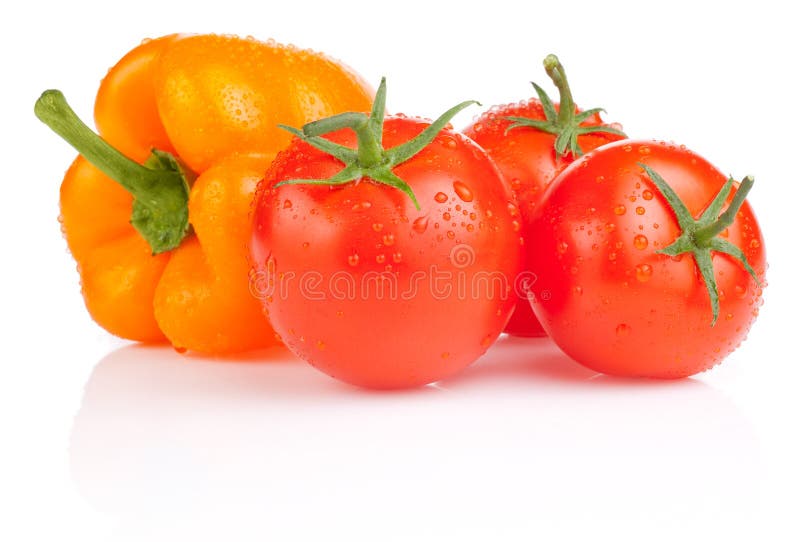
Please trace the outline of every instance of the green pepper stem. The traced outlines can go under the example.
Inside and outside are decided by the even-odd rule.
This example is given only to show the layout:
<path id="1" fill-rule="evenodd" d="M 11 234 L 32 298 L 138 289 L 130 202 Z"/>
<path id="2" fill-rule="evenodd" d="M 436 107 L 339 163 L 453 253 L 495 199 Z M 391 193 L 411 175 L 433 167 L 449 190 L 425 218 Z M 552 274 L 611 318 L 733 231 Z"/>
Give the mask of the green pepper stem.
<path id="1" fill-rule="evenodd" d="M 91 130 L 76 114 L 59 90 L 46 90 L 35 103 L 34 112 L 38 118 L 71 145 L 86 159 L 131 194 L 134 200 L 131 222 L 134 227 L 150 245 L 154 254 L 167 251 L 177 247 L 189 231 L 188 212 L 189 180 L 194 176 L 183 168 L 176 158 L 168 153 L 155 150 L 145 166 L 128 158 Z"/>

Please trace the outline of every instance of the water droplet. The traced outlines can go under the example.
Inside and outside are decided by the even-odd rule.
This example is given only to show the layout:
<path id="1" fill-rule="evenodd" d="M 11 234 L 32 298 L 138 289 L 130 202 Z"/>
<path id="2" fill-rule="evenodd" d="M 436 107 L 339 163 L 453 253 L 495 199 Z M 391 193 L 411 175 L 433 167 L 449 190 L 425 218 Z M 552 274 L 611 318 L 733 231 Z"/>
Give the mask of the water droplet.
<path id="1" fill-rule="evenodd" d="M 582 295 L 583 293 L 583 288 L 580 286 L 577 286 L 573 287 L 573 292 L 577 295 Z"/>
<path id="2" fill-rule="evenodd" d="M 180 354 L 183 354 L 187 352 L 187 348 L 181 346 L 173 345 L 173 347 L 174 351 Z"/>
<path id="3" fill-rule="evenodd" d="M 455 234 L 452 230 L 448 230 L 446 233 L 446 234 L 449 239 L 453 239 L 455 238 Z"/>
<path id="4" fill-rule="evenodd" d="M 303 249 L 304 248 L 308 248 L 310 245 L 311 244 L 307 241 L 302 244 Z"/>
<path id="5" fill-rule="evenodd" d="M 616 331 L 617 336 L 623 337 L 629 335 L 629 334 L 631 330 L 630 326 L 624 323 L 622 323 L 617 326 L 615 331 Z"/>
<path id="6" fill-rule="evenodd" d="M 348 256 L 348 264 L 353 267 L 357 266 L 359 262 L 359 258 L 360 259 L 358 254 L 355 253 Z"/>
<path id="7" fill-rule="evenodd" d="M 617 257 L 617 256 L 616 252 L 610 252 L 608 255 L 608 260 L 611 261 L 616 261 Z"/>
<path id="8" fill-rule="evenodd" d="M 642 193 L 642 198 L 649 201 L 653 199 L 654 195 L 650 190 L 644 190 Z"/>
<path id="9" fill-rule="evenodd" d="M 737 296 L 741 299 L 742 299 L 746 296 L 747 292 L 747 288 L 745 286 L 739 285 L 734 286 L 734 290 Z"/>
<path id="10" fill-rule="evenodd" d="M 519 215 L 519 211 L 518 208 L 515 203 L 511 202 L 509 202 L 507 206 L 508 211 L 511 216 L 515 217 Z"/>
<path id="11" fill-rule="evenodd" d="M 645 282 L 649 281 L 652 276 L 653 270 L 651 265 L 647 264 L 641 264 L 635 267 L 636 277 L 639 282 Z"/>
<path id="12" fill-rule="evenodd" d="M 356 212 L 364 210 L 371 208 L 371 202 L 367 201 L 363 201 L 365 202 L 360 202 L 355 204 L 352 206 L 352 210 Z"/>
<path id="13" fill-rule="evenodd" d="M 443 220 L 447 221 L 451 220 L 451 215 L 449 212 L 445 212 L 442 216 Z"/>
<path id="14" fill-rule="evenodd" d="M 424 233 L 428 227 L 429 219 L 427 216 L 422 216 L 416 219 L 415 219 L 412 225 L 412 229 L 416 232 L 420 234 Z"/>
<path id="15" fill-rule="evenodd" d="M 444 352 L 441 354 L 441 358 L 444 359 L 448 359 L 450 357 L 450 353 L 448 352 Z"/>
<path id="16" fill-rule="evenodd" d="M 632 150 L 632 146 L 628 144 L 629 145 L 625 145 L 623 148 L 625 152 L 631 152 Z"/>
<path id="17" fill-rule="evenodd" d="M 728 320 L 732 320 L 734 318 L 734 314 L 732 313 L 727 313 L 725 317 L 727 321 Z"/>
<path id="18" fill-rule="evenodd" d="M 756 249 L 760 247 L 760 242 L 756 239 L 752 239 L 749 244 L 749 247 L 752 249 Z"/>
<path id="19" fill-rule="evenodd" d="M 651 153 L 650 148 L 647 146 L 640 146 L 638 150 L 639 154 L 646 155 Z"/>
<path id="20" fill-rule="evenodd" d="M 383 237 L 383 241 L 384 245 L 389 246 L 393 245 L 395 241 L 395 238 L 393 234 L 389 233 L 390 234 L 385 234 Z"/>
<path id="21" fill-rule="evenodd" d="M 625 205 L 620 204 L 620 205 L 615 206 L 613 210 L 614 214 L 620 216 L 625 214 L 626 210 L 626 209 Z"/>
<path id="22" fill-rule="evenodd" d="M 564 254 L 568 248 L 568 243 L 567 243 L 563 241 L 559 242 L 557 246 L 557 250 L 559 254 Z"/>
<path id="23" fill-rule="evenodd" d="M 434 200 L 439 203 L 444 203 L 448 201 L 448 197 L 445 193 L 441 192 L 439 192 L 434 196 Z"/>
<path id="24" fill-rule="evenodd" d="M 318 340 L 316 344 L 317 349 L 322 350 L 324 350 L 326 346 L 326 345 L 322 340 Z"/>
<path id="25" fill-rule="evenodd" d="M 639 234 L 634 237 L 633 243 L 635 248 L 641 250 L 646 249 L 649 243 L 648 239 L 646 236 Z"/>
<path id="26" fill-rule="evenodd" d="M 336 313 L 336 316 L 339 317 L 343 317 L 344 313 L 342 310 L 338 310 Z"/>
<path id="27" fill-rule="evenodd" d="M 466 226 L 466 230 L 469 232 L 473 232 L 474 230 L 475 229 L 473 224 L 467 224 Z"/>
<path id="28" fill-rule="evenodd" d="M 383 229 L 384 225 L 381 223 L 374 223 L 372 226 L 372 227 L 375 232 L 379 232 Z"/>
<path id="29" fill-rule="evenodd" d="M 635 211 L 637 215 L 641 215 L 645 214 L 645 208 L 640 206 L 637 206 L 635 210 Z"/>
<path id="30" fill-rule="evenodd" d="M 453 188 L 456 194 L 461 200 L 465 202 L 470 202 L 474 200 L 474 196 L 471 190 L 467 185 L 460 181 L 453 181 Z"/>
<path id="31" fill-rule="evenodd" d="M 444 134 L 440 136 L 440 140 L 445 147 L 449 149 L 457 149 L 457 142 L 454 137 Z"/>
<path id="32" fill-rule="evenodd" d="M 292 203 L 290 200 L 286 199 L 283 203 L 283 208 L 286 209 L 291 209 L 293 204 Z"/>
<path id="33" fill-rule="evenodd" d="M 517 220 L 513 220 L 511 224 L 512 224 L 512 228 L 514 232 L 518 232 L 521 228 L 520 222 Z"/>
<path id="34" fill-rule="evenodd" d="M 512 189 L 517 190 L 521 189 L 521 180 L 518 178 L 513 178 L 510 182 Z"/>
<path id="35" fill-rule="evenodd" d="M 378 254 L 375 259 L 377 264 L 382 264 L 385 262 L 386 258 L 384 254 Z"/>
<path id="36" fill-rule="evenodd" d="M 394 252 L 392 256 L 392 259 L 394 263 L 400 263 L 402 260 L 402 253 L 398 252 Z"/>

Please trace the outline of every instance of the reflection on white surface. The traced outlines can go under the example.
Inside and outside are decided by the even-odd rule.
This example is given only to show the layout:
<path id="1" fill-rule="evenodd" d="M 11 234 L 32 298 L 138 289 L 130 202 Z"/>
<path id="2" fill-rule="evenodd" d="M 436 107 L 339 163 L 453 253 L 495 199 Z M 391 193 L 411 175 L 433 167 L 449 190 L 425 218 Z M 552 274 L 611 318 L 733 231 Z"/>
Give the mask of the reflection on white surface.
<path id="1" fill-rule="evenodd" d="M 375 535 L 374 540 L 416 539 L 500 539 L 525 530 L 526 534 L 589 534 L 602 525 L 622 534 L 648 524 L 666 536 L 719 517 L 719 534 L 743 529 L 758 507 L 758 450 L 751 426 L 723 394 L 699 381 L 633 382 L 599 376 L 567 360 L 548 340 L 503 339 L 477 364 L 455 379 L 414 391 L 389 393 L 366 392 L 339 384 L 278 349 L 260 354 L 264 361 L 210 361 L 179 355 L 171 350 L 130 346 L 111 353 L 99 362 L 86 387 L 85 398 L 75 420 L 70 449 L 73 476 L 86 500 L 126 525 L 157 522 L 193 524 L 198 532 L 211 534 L 204 521 L 219 518 L 228 532 L 293 535 L 284 539 L 321 536 L 345 530 L 352 535 Z"/>

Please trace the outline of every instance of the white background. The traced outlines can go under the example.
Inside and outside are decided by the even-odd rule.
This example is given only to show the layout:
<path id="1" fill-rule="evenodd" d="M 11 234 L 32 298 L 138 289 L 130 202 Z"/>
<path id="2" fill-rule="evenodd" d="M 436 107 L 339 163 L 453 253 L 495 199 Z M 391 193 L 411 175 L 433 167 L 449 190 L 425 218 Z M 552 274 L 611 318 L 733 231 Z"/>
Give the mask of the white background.
<path id="1" fill-rule="evenodd" d="M 173 4 L 143 0 L 133 3 L 11 2 L 0 20 L 2 169 L 0 173 L 0 304 L 3 340 L 0 355 L 0 540 L 229 540 L 646 540 L 799 539 L 800 471 L 797 323 L 798 114 L 797 55 L 800 50 L 793 18 L 779 2 L 590 2 L 381 2 L 202 2 Z M 60 87 L 83 118 L 90 119 L 95 90 L 106 69 L 141 39 L 179 31 L 248 34 L 321 50 L 350 64 L 372 83 L 388 76 L 390 110 L 432 117 L 459 101 L 475 98 L 487 105 L 527 98 L 532 78 L 550 89 L 540 59 L 557 52 L 566 67 L 579 105 L 601 106 L 634 137 L 669 139 L 688 145 L 734 176 L 756 175 L 751 200 L 765 230 L 770 266 L 765 307 L 748 340 L 717 369 L 678 383 L 631 382 L 599 377 L 569 361 L 546 341 L 503 340 L 466 373 L 434 387 L 389 394 L 362 392 L 331 380 L 276 349 L 246 363 L 223 363 L 132 346 L 106 335 L 84 312 L 75 269 L 58 228 L 58 185 L 74 152 L 33 117 L 32 103 L 44 88 Z M 480 111 L 475 108 L 454 121 L 458 128 Z"/>

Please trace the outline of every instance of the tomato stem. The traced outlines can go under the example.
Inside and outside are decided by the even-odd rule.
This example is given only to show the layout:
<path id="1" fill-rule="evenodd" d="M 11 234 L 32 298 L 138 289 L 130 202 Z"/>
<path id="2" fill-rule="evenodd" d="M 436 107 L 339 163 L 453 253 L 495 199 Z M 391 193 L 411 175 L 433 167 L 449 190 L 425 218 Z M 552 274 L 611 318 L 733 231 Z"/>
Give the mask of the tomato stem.
<path id="1" fill-rule="evenodd" d="M 156 149 L 144 166 L 125 156 L 95 133 L 77 116 L 59 90 L 46 90 L 33 107 L 37 117 L 78 151 L 87 160 L 131 194 L 134 199 L 131 223 L 148 242 L 154 254 L 171 250 L 179 245 L 189 231 L 188 212 L 189 180 L 193 180 L 193 174 L 184 168 L 173 155 Z"/>
<path id="2" fill-rule="evenodd" d="M 593 116 L 605 110 L 599 108 L 595 108 L 576 113 L 577 109 L 567 79 L 565 70 L 563 66 L 555 55 L 549 54 L 543 62 L 546 71 L 559 92 L 559 106 L 557 112 L 555 105 L 545 91 L 534 82 L 531 83 L 537 94 L 545 116 L 545 120 L 511 116 L 505 118 L 512 122 L 505 132 L 522 127 L 532 128 L 555 136 L 554 148 L 558 156 L 566 156 L 569 152 L 574 157 L 581 156 L 583 152 L 578 141 L 579 136 L 595 133 L 606 133 L 626 137 L 624 133 L 617 129 L 604 125 L 582 125 Z"/>
<path id="3" fill-rule="evenodd" d="M 647 165 L 639 163 L 657 189 L 664 197 L 676 216 L 681 232 L 673 243 L 656 253 L 672 256 L 689 253 L 694 257 L 696 265 L 705 283 L 710 299 L 712 311 L 712 327 L 716 324 L 719 313 L 719 294 L 716 283 L 711 254 L 715 252 L 725 253 L 739 261 L 760 287 L 760 282 L 756 273 L 747 260 L 741 248 L 718 236 L 732 224 L 754 183 L 754 179 L 750 176 L 745 177 L 727 209 L 721 212 L 734 184 L 733 178 L 729 178 L 713 199 L 699 218 L 695 219 L 681 199 L 661 176 Z"/>
<path id="4" fill-rule="evenodd" d="M 478 103 L 474 101 L 463 102 L 445 112 L 414 138 L 398 146 L 388 149 L 383 149 L 382 142 L 386 95 L 386 79 L 382 78 L 369 116 L 363 113 L 348 112 L 309 123 L 301 129 L 280 125 L 280 127 L 290 132 L 308 144 L 339 159 L 346 166 L 339 173 L 327 179 L 294 179 L 276 183 L 276 187 L 287 184 L 341 185 L 367 177 L 376 182 L 394 187 L 407 194 L 419 211 L 420 206 L 416 197 L 409 185 L 393 173 L 392 169 L 415 156 L 434 140 L 437 135 L 458 112 L 470 105 Z M 342 129 L 352 129 L 357 135 L 357 150 L 330 141 L 321 136 Z"/>

